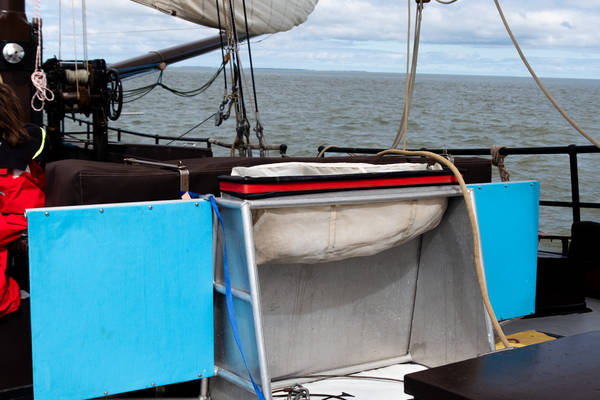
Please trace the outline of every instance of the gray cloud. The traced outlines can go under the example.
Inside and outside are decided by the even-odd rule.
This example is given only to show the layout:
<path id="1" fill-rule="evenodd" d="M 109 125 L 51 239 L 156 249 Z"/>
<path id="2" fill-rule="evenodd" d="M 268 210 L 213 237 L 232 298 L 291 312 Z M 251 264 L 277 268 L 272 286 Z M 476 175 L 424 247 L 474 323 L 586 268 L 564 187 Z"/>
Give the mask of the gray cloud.
<path id="1" fill-rule="evenodd" d="M 292 61 L 297 68 L 401 71 L 405 58 L 407 18 L 407 2 L 394 0 L 320 0 L 315 10 L 306 23 L 288 32 L 255 40 L 256 63 L 260 66 L 292 67 Z M 501 0 L 504 11 L 519 42 L 535 64 L 539 62 L 543 71 L 553 76 L 583 76 L 600 77 L 596 60 L 585 65 L 585 59 L 597 60 L 600 55 L 600 0 L 577 1 L 573 0 Z M 423 20 L 420 71 L 435 72 L 436 68 L 464 73 L 492 72 L 494 64 L 504 67 L 497 69 L 512 74 L 524 74 L 498 15 L 492 0 L 459 0 L 454 4 L 445 6 L 432 1 L 426 5 Z M 90 57 L 106 58 L 109 62 L 216 34 L 215 30 L 201 27 L 166 15 L 128 0 L 87 0 Z M 56 2 L 42 2 L 46 57 L 58 53 L 58 17 Z M 62 56 L 73 57 L 71 1 L 63 1 Z M 195 65 L 214 62 L 216 56 L 204 56 L 186 63 Z M 75 15 L 79 33 L 81 8 L 75 8 Z M 27 0 L 28 12 L 31 18 L 33 1 Z M 562 62 L 551 68 L 546 62 Z M 555 58 L 548 59 L 550 50 Z"/>

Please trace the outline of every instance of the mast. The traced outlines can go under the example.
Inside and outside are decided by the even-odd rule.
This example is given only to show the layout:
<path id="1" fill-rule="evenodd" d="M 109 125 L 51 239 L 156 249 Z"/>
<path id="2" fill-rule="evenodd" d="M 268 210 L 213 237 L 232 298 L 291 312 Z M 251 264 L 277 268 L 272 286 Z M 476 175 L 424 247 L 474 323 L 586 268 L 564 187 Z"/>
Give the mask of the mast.
<path id="1" fill-rule="evenodd" d="M 25 121 L 30 121 L 38 124 L 42 123 L 42 113 L 33 111 L 29 105 L 34 92 L 30 77 L 35 67 L 36 48 L 38 33 L 37 24 L 30 24 L 25 13 L 25 0 L 0 0 L 0 74 L 4 83 L 10 85 L 20 99 Z"/>

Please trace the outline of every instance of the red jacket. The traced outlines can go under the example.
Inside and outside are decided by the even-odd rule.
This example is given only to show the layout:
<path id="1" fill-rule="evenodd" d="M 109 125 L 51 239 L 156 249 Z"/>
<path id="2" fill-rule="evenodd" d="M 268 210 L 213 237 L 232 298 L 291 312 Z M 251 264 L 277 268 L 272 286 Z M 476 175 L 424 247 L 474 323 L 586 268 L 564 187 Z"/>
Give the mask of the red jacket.
<path id="1" fill-rule="evenodd" d="M 27 222 L 23 212 L 29 208 L 36 208 L 44 206 L 45 199 L 44 194 L 45 178 L 42 168 L 33 160 L 29 165 L 28 171 L 23 171 L 7 169 L 0 169 L 0 317 L 17 310 L 20 304 L 20 292 L 17 282 L 6 274 L 7 264 L 7 245 L 27 230 Z"/>

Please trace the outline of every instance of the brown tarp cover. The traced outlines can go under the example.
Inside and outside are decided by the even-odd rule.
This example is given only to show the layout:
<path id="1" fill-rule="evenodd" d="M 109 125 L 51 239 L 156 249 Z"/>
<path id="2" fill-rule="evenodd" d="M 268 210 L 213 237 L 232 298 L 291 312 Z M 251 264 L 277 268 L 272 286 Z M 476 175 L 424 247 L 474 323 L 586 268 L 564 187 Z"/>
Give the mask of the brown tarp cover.
<path id="1" fill-rule="evenodd" d="M 145 166 L 133 166 L 122 164 L 80 160 L 63 160 L 47 164 L 46 169 L 47 182 L 46 191 L 46 206 L 59 206 L 161 200 L 179 199 L 179 172 Z M 232 167 L 296 161 L 329 163 L 334 162 L 362 162 L 376 164 L 384 164 L 404 162 L 423 162 L 422 158 L 408 158 L 400 156 L 347 156 L 345 157 L 310 158 L 291 157 L 281 158 L 247 158 L 231 157 L 197 158 L 180 160 L 189 168 L 190 178 L 190 190 L 197 193 L 219 195 L 217 176 L 230 175 Z M 458 157 L 454 159 L 456 165 L 462 172 L 467 183 L 483 183 L 491 181 L 491 163 L 489 159 L 473 157 Z M 170 163 L 177 164 L 177 160 Z"/>

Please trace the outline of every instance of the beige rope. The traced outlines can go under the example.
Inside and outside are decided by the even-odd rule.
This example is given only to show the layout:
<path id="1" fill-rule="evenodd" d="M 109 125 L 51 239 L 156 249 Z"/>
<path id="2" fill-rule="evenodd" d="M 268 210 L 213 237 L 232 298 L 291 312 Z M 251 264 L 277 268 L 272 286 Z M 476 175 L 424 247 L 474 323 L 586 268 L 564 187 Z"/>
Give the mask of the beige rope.
<path id="1" fill-rule="evenodd" d="M 406 140 L 409 106 L 410 82 L 411 79 L 409 75 L 410 55 L 410 42 L 411 20 L 410 14 L 411 10 L 410 3 L 411 5 L 411 0 L 408 0 L 407 25 L 407 51 L 406 55 L 405 94 L 405 100 L 403 113 L 402 120 L 402 124 L 400 128 L 400 134 L 402 138 L 403 144 L 403 149 L 406 149 Z M 397 147 L 397 143 L 393 147 Z"/>
<path id="2" fill-rule="evenodd" d="M 422 156 L 431 158 L 449 168 L 455 175 L 462 191 L 472 229 L 474 256 L 478 281 L 479 286 L 484 304 L 496 333 L 506 348 L 512 348 L 505 335 L 496 317 L 490 302 L 481 261 L 481 245 L 473 205 L 466 185 L 462 176 L 456 167 L 449 161 L 440 155 L 426 151 L 411 151 L 390 149 L 376 154 L 379 156 L 389 154 L 397 154 L 409 156 Z"/>
<path id="3" fill-rule="evenodd" d="M 419 0 L 417 4 L 417 8 L 415 22 L 415 33 L 414 37 L 413 50 L 410 72 L 406 71 L 407 81 L 405 91 L 405 103 L 400 126 L 398 129 L 396 136 L 391 147 L 396 148 L 402 142 L 404 150 L 406 149 L 408 117 L 410 112 L 416 77 L 416 72 L 420 39 L 421 26 L 423 6 L 423 2 Z M 407 64 L 410 57 L 409 42 L 410 44 L 410 33 L 409 33 L 407 41 Z M 409 32 L 410 32 L 410 6 L 409 7 Z"/>
<path id="4" fill-rule="evenodd" d="M 587 133 L 562 109 L 554 98 L 544 86 L 539 79 L 528 62 L 516 40 L 507 22 L 500 6 L 498 0 L 494 0 L 497 9 L 505 27 L 510 37 L 524 64 L 539 87 L 556 109 L 569 123 L 574 128 L 591 143 L 600 149 L 600 142 Z"/>
<path id="5" fill-rule="evenodd" d="M 74 48 L 74 54 L 75 58 L 74 62 L 75 74 L 77 77 L 78 67 L 77 42 L 76 22 L 75 17 L 75 9 L 74 0 L 71 1 L 72 15 L 73 36 Z M 79 82 L 78 78 L 75 82 L 76 88 L 76 95 L 77 101 L 80 101 L 80 95 Z"/>
<path id="6" fill-rule="evenodd" d="M 490 150 L 492 157 L 492 164 L 498 168 L 499 174 L 502 182 L 510 181 L 510 173 L 506 168 L 504 162 L 506 155 L 503 155 L 499 152 L 507 147 L 503 146 L 499 146 L 493 145 Z"/>
<path id="7" fill-rule="evenodd" d="M 325 147 L 318 153 L 317 158 L 319 158 L 323 157 L 325 153 L 329 150 L 333 148 L 337 148 L 339 146 L 333 145 L 328 145 Z"/>

